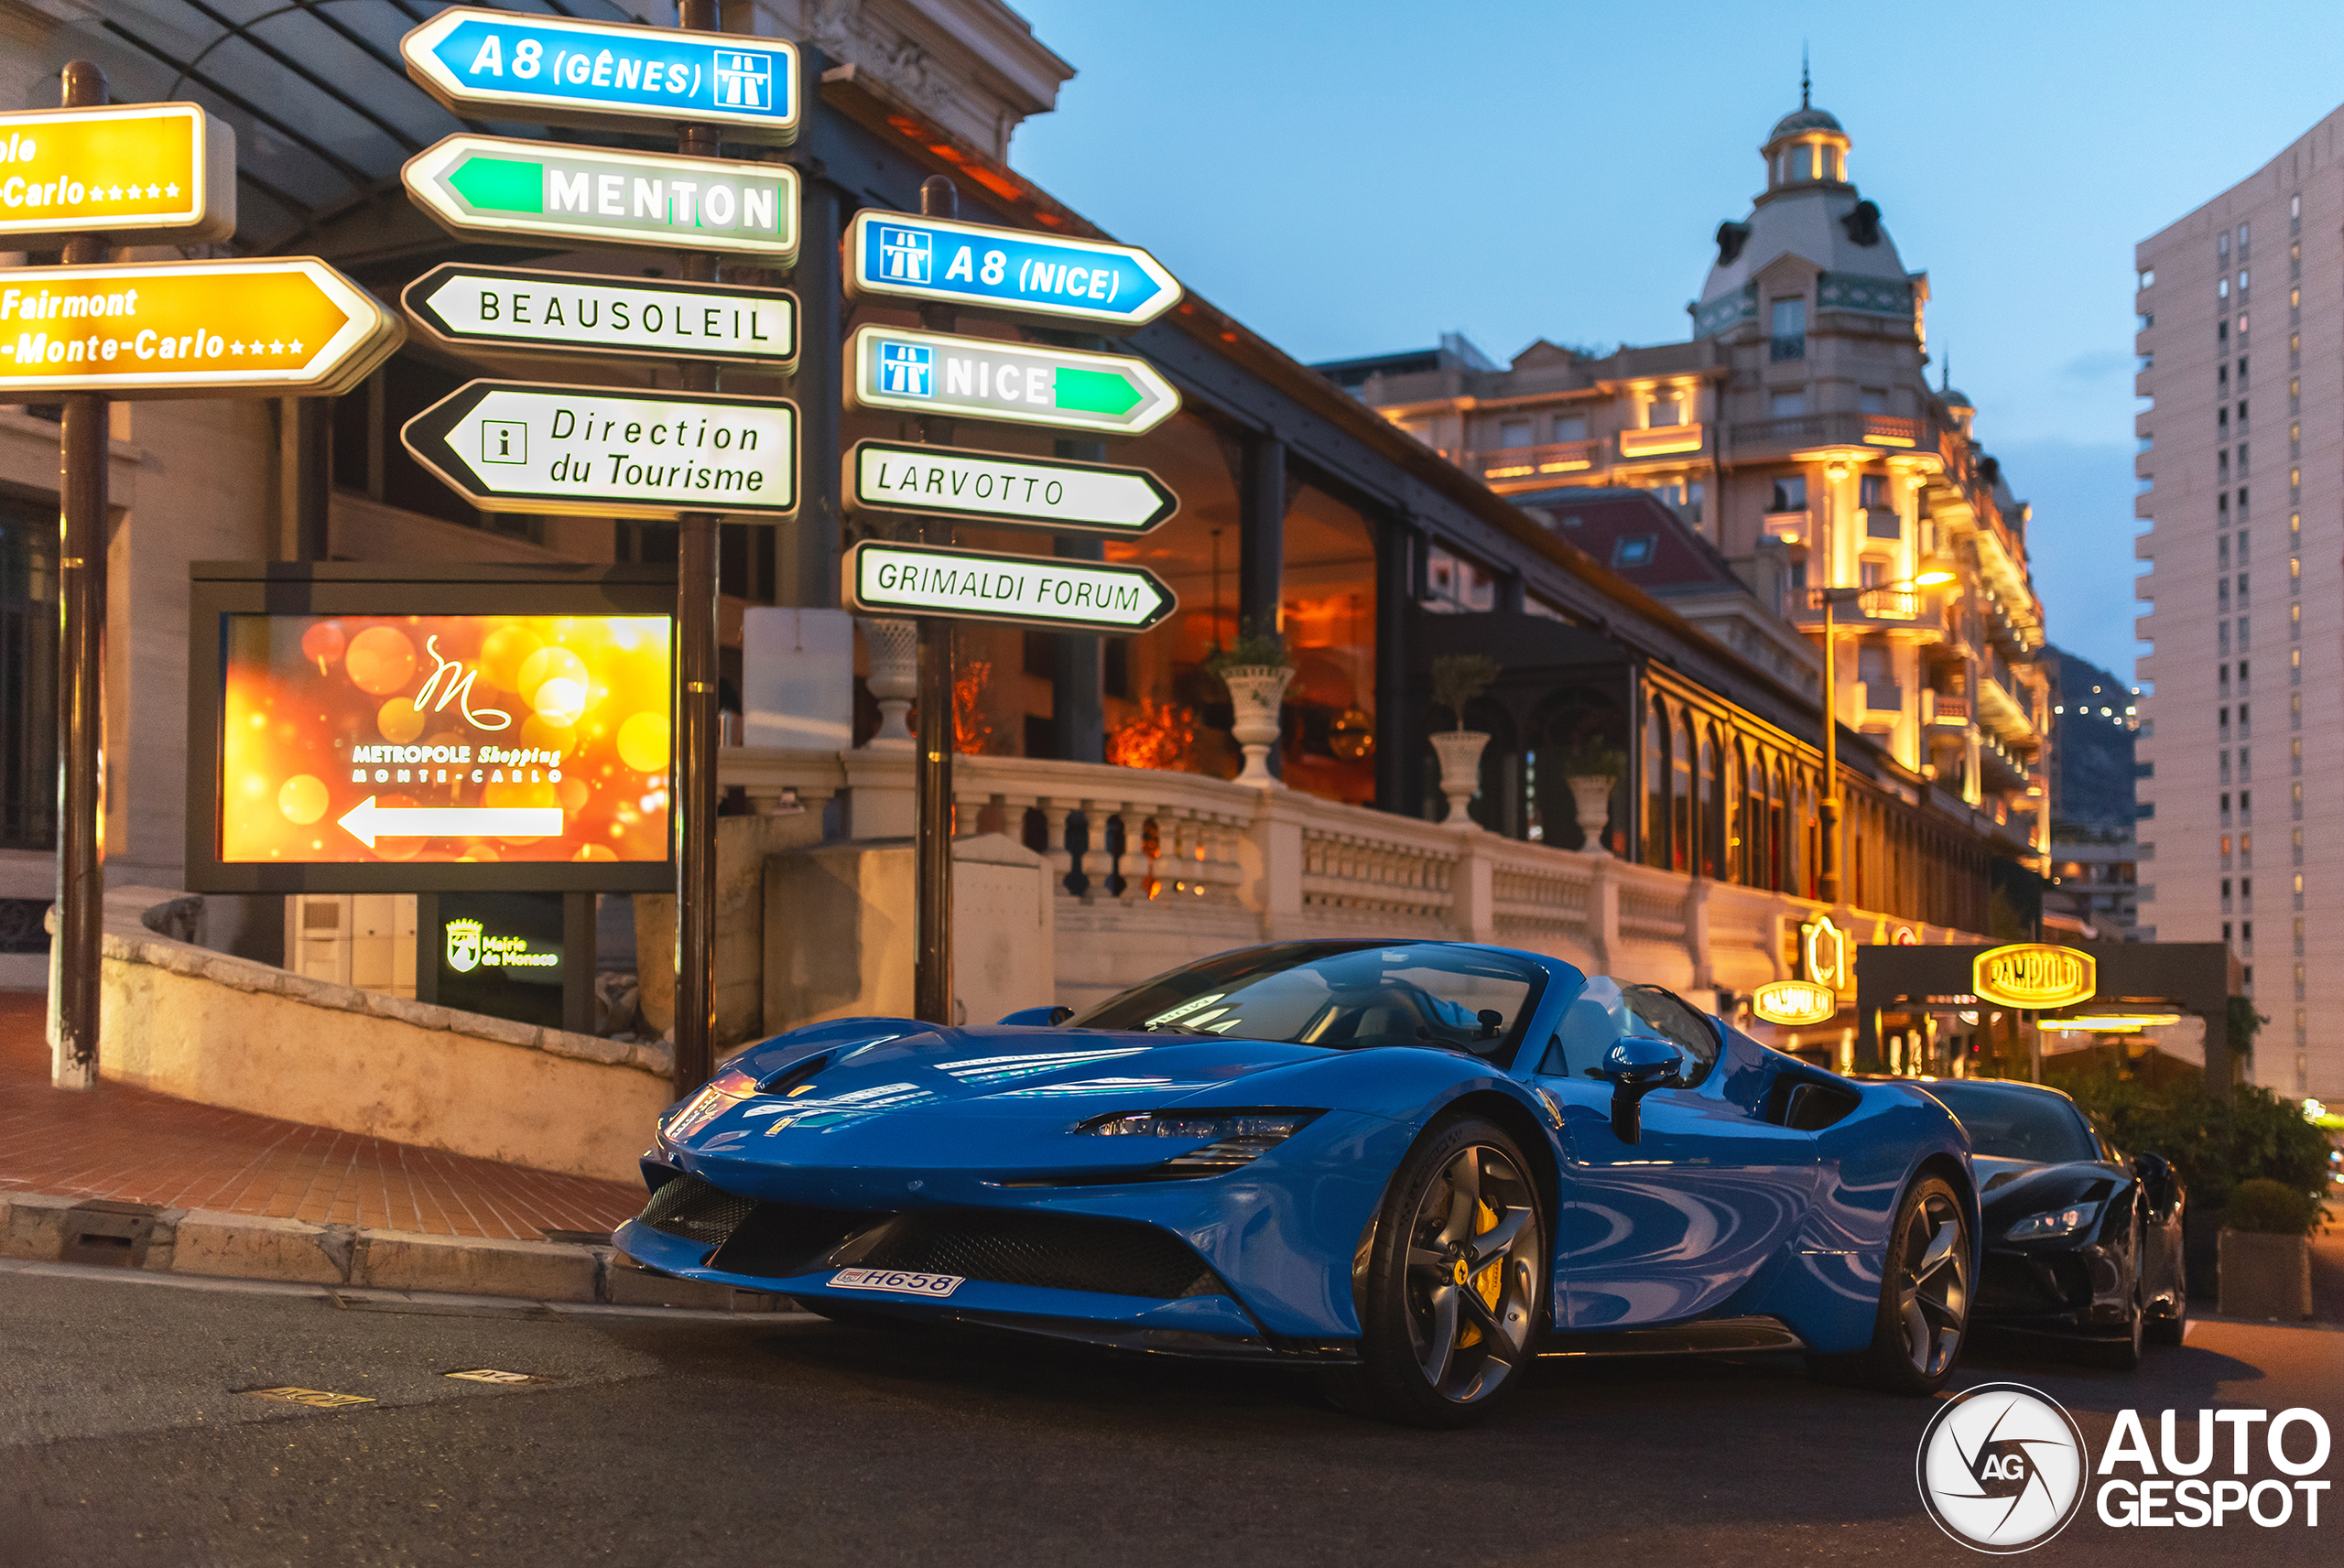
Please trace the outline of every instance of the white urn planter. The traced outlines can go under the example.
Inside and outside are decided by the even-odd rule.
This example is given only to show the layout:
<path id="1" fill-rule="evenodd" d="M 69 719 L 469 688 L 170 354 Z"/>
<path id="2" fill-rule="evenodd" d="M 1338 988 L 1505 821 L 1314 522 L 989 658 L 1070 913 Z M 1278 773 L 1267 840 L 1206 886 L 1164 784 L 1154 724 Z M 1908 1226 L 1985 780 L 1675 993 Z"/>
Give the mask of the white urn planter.
<path id="1" fill-rule="evenodd" d="M 1243 750 L 1244 765 L 1236 781 L 1265 788 L 1283 788 L 1282 782 L 1270 773 L 1267 762 L 1268 752 L 1279 737 L 1282 697 L 1294 673 L 1290 666 L 1244 665 L 1223 669 L 1220 675 L 1231 695 L 1234 715 L 1232 732 Z"/>
<path id="2" fill-rule="evenodd" d="M 1574 797 L 1577 823 L 1583 835 L 1583 849 L 1597 852 L 1605 852 L 1603 834 L 1608 823 L 1615 780 L 1606 775 L 1596 774 L 1567 777 L 1567 782 Z"/>
<path id="3" fill-rule="evenodd" d="M 1445 825 L 1464 831 L 1480 831 L 1481 827 L 1470 816 L 1468 804 L 1480 788 L 1479 762 L 1491 736 L 1485 732 L 1459 730 L 1434 732 L 1430 738 L 1441 765 L 1441 788 L 1449 804 Z"/>
<path id="4" fill-rule="evenodd" d="M 906 714 L 917 694 L 917 622 L 907 619 L 858 618 L 864 637 L 868 671 L 866 683 L 881 711 L 881 726 L 865 744 L 866 750 L 913 751 L 917 740 L 907 726 Z"/>

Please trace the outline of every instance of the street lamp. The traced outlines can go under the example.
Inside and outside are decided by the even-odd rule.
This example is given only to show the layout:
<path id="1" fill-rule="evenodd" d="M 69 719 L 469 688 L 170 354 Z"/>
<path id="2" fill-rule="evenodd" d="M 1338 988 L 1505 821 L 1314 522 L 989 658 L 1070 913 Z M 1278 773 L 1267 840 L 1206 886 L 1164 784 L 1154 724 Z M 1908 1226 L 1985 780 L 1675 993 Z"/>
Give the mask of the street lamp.
<path id="1" fill-rule="evenodd" d="M 1823 712 L 1824 796 L 1820 806 L 1821 865 L 1818 877 L 1818 894 L 1828 905 L 1840 902 L 1840 833 L 1841 803 L 1836 758 L 1837 711 L 1834 610 L 1838 604 L 1857 602 L 1869 594 L 1939 586 L 1955 581 L 1956 574 L 1942 563 L 1928 563 L 1913 578 L 1884 584 L 1820 588 L 1811 590 L 1812 601 L 1823 611 Z"/>

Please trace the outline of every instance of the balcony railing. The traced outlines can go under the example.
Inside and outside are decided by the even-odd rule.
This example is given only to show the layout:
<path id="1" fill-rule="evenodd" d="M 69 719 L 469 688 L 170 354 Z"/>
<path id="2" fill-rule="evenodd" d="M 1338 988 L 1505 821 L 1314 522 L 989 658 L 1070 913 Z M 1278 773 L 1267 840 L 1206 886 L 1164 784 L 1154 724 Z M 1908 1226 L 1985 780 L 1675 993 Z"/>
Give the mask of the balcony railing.
<path id="1" fill-rule="evenodd" d="M 1959 729 L 1966 728 L 1970 719 L 1970 702 L 1966 694 L 1951 694 L 1925 689 L 1923 695 L 1924 722 L 1936 726 Z"/>
<path id="2" fill-rule="evenodd" d="M 1843 622 L 1872 621 L 1912 622 L 1917 619 L 1924 603 L 1921 594 L 1911 589 L 1877 588 L 1865 589 L 1853 600 L 1840 600 L 1833 605 L 1834 620 Z M 1796 617 L 1803 625 L 1810 622 L 1819 624 L 1824 603 L 1824 589 L 1807 589 L 1805 614 Z"/>
<path id="3" fill-rule="evenodd" d="M 1763 518 L 1763 534 L 1764 537 L 1779 539 L 1787 544 L 1797 544 L 1811 537 L 1810 514 L 1806 510 L 1768 512 Z"/>
<path id="4" fill-rule="evenodd" d="M 1618 436 L 1620 455 L 1624 460 L 1673 454 L 1697 452 L 1703 448 L 1706 438 L 1706 427 L 1698 423 L 1682 423 L 1674 425 L 1621 431 Z"/>
<path id="5" fill-rule="evenodd" d="M 1731 440 L 1738 455 L 1748 455 L 1746 449 L 1793 449 L 1818 446 L 1863 446 L 1906 450 L 1927 446 L 1942 449 L 1941 435 L 1920 420 L 1881 415 L 1841 412 L 1789 416 L 1763 420 L 1737 422 L 1731 427 Z"/>
<path id="6" fill-rule="evenodd" d="M 1606 443 L 1598 439 L 1499 449 L 1470 453 L 1463 465 L 1487 483 L 1517 485 L 1548 480 L 1557 476 L 1590 470 L 1606 459 Z"/>

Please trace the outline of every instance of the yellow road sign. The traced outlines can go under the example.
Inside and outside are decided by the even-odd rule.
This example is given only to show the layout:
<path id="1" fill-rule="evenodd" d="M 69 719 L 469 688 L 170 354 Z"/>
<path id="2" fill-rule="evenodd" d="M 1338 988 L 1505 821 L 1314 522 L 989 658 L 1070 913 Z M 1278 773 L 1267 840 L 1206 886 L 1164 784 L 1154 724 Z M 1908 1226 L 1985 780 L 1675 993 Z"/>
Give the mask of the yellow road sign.
<path id="1" fill-rule="evenodd" d="M 235 146 L 233 129 L 191 103 L 166 103 L 0 114 L 0 234 L 172 232 L 193 241 L 226 240 L 235 231 Z"/>
<path id="2" fill-rule="evenodd" d="M 0 401 L 24 401 L 23 393 L 97 392 L 118 397 L 336 395 L 359 382 L 396 349 L 405 335 L 400 316 L 320 259 L 299 257 L 32 268 L 0 272 Z"/>

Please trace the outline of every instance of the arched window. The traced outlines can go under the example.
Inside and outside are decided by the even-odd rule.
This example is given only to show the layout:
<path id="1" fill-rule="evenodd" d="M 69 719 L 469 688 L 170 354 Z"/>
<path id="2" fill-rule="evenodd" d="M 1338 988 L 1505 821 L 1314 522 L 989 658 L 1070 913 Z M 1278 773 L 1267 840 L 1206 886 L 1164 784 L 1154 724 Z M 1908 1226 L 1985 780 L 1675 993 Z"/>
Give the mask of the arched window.
<path id="1" fill-rule="evenodd" d="M 1696 869 L 1698 826 L 1695 767 L 1698 760 L 1697 737 L 1693 717 L 1686 712 L 1672 730 L 1670 868 L 1688 874 Z"/>
<path id="2" fill-rule="evenodd" d="M 1765 886 L 1779 892 L 1790 887 L 1787 845 L 1785 836 L 1787 822 L 1787 803 L 1786 784 L 1780 760 L 1776 758 L 1771 770 L 1770 799 L 1769 868 Z"/>
<path id="3" fill-rule="evenodd" d="M 1643 829 L 1644 863 L 1661 869 L 1669 864 L 1669 762 L 1671 721 L 1666 706 L 1657 697 L 1651 701 L 1643 728 L 1642 780 L 1644 795 Z"/>

